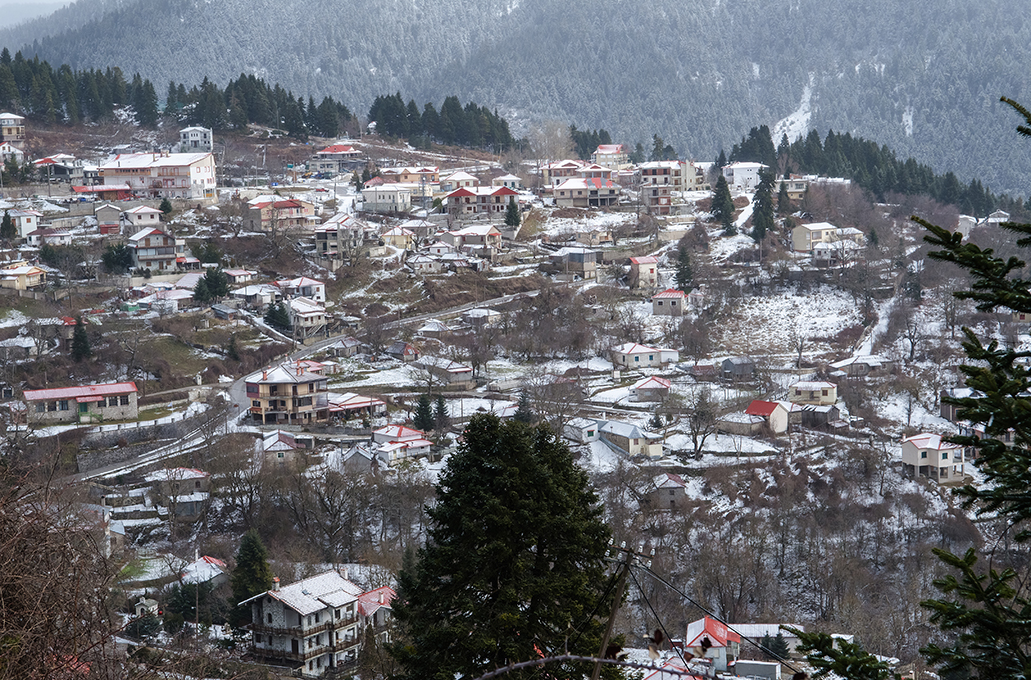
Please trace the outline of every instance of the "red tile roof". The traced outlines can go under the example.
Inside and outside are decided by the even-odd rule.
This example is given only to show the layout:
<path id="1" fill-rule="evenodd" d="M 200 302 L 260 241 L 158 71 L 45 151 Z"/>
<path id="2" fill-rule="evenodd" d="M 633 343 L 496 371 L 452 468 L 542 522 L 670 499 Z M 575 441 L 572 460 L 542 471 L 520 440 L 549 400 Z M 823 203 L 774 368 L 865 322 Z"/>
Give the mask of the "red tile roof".
<path id="1" fill-rule="evenodd" d="M 771 415 L 778 405 L 776 402 L 771 402 L 759 400 L 753 400 L 745 411 L 746 414 L 767 417 Z"/>
<path id="2" fill-rule="evenodd" d="M 28 390 L 24 392 L 25 401 L 74 399 L 84 401 L 95 401 L 104 396 L 119 395 L 138 392 L 134 382 L 117 383 L 34 390 Z"/>

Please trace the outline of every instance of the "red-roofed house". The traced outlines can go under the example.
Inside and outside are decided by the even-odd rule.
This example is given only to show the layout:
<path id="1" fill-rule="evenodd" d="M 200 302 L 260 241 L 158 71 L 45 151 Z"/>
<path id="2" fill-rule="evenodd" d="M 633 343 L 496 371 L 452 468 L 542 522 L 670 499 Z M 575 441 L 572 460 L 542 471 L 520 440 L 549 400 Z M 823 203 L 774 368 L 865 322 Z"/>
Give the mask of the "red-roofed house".
<path id="1" fill-rule="evenodd" d="M 940 434 L 922 433 L 902 440 L 902 468 L 912 476 L 920 475 L 940 482 L 959 483 L 965 480 L 965 449 L 957 444 L 944 441 Z"/>
<path id="2" fill-rule="evenodd" d="M 361 153 L 350 145 L 338 144 L 333 144 L 317 152 L 309 162 L 307 169 L 311 172 L 336 174 L 345 172 L 361 164 Z"/>
<path id="3" fill-rule="evenodd" d="M 104 384 L 34 390 L 26 390 L 23 394 L 27 407 L 29 422 L 42 423 L 75 422 L 87 423 L 102 420 L 134 420 L 138 418 L 137 388 L 134 382 Z"/>
<path id="4" fill-rule="evenodd" d="M 598 147 L 591 157 L 591 162 L 612 169 L 618 169 L 622 166 L 628 164 L 629 160 L 626 148 L 623 144 L 603 144 Z"/>
<path id="5" fill-rule="evenodd" d="M 630 390 L 631 394 L 631 401 L 638 402 L 661 402 L 669 396 L 671 384 L 669 380 L 656 376 L 650 376 L 644 378 L 631 386 Z"/>
<path id="6" fill-rule="evenodd" d="M 649 507 L 654 510 L 668 510 L 683 507 L 688 499 L 686 491 L 686 484 L 681 476 L 674 473 L 664 473 L 653 480 L 653 486 L 648 492 L 645 499 Z"/>
<path id="7" fill-rule="evenodd" d="M 724 624 L 707 616 L 688 624 L 684 642 L 686 650 L 700 645 L 703 638 L 708 637 L 711 643 L 711 647 L 705 657 L 713 659 L 713 667 L 718 671 L 726 671 L 729 663 L 733 662 L 739 657 L 741 636 L 731 630 Z"/>
<path id="8" fill-rule="evenodd" d="M 757 400 L 753 400 L 745 411 L 747 415 L 759 416 L 764 418 L 771 431 L 775 434 L 780 434 L 786 432 L 788 428 L 789 416 L 789 411 L 782 403 Z"/>
<path id="9" fill-rule="evenodd" d="M 607 207 L 617 205 L 619 196 L 620 187 L 609 179 L 594 177 L 583 178 L 575 177 L 564 180 L 554 188 L 553 193 L 556 207 Z"/>
<path id="10" fill-rule="evenodd" d="M 658 259 L 654 256 L 630 257 L 630 267 L 629 280 L 630 288 L 635 289 L 652 289 L 658 286 Z"/>
<path id="11" fill-rule="evenodd" d="M 383 644 L 390 641 L 386 628 L 392 616 L 391 604 L 396 597 L 395 591 L 387 585 L 362 594 L 359 598 L 358 607 L 360 615 L 366 626 L 371 626 L 378 643 Z"/>
<path id="12" fill-rule="evenodd" d="M 253 231 L 288 230 L 306 229 L 311 232 L 317 224 L 318 219 L 315 215 L 315 207 L 312 203 L 297 199 L 283 199 L 277 200 L 271 197 L 263 197 L 249 203 L 248 213 L 245 222 L 246 229 Z"/>
<path id="13" fill-rule="evenodd" d="M 489 186 L 487 187 L 462 187 L 446 195 L 447 203 L 449 212 L 454 215 L 465 214 L 489 213 L 500 214 L 506 210 L 510 199 L 514 197 L 518 200 L 518 192 L 504 186 Z"/>
<path id="14" fill-rule="evenodd" d="M 372 439 L 373 443 L 388 443 L 394 441 L 405 441 L 425 438 L 425 434 L 421 431 L 417 429 L 407 427 L 402 425 L 392 424 L 380 428 L 372 432 Z"/>
<path id="15" fill-rule="evenodd" d="M 686 306 L 686 294 L 682 291 L 672 289 L 668 289 L 653 296 L 651 298 L 653 315 L 682 316 Z"/>

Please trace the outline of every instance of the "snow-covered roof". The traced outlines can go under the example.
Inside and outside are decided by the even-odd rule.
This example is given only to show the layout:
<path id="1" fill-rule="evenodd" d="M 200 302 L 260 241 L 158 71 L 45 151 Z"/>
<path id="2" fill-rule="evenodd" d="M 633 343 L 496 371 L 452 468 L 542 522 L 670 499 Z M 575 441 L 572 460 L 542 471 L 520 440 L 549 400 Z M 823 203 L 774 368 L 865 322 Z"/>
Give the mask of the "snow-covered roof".
<path id="1" fill-rule="evenodd" d="M 912 443 L 917 449 L 939 450 L 952 450 L 962 448 L 960 445 L 944 441 L 941 435 L 929 433 L 922 433 L 903 439 L 903 443 Z"/>
<path id="2" fill-rule="evenodd" d="M 331 607 L 337 607 L 357 600 L 362 593 L 360 588 L 334 571 L 330 571 L 297 582 L 277 590 L 273 589 L 254 596 L 240 603 L 245 605 L 256 599 L 266 596 L 279 601 L 303 616 Z"/>
<path id="3" fill-rule="evenodd" d="M 795 390 L 816 391 L 827 389 L 835 389 L 836 385 L 832 383 L 820 381 L 801 381 L 791 384 L 789 388 Z"/>
<path id="4" fill-rule="evenodd" d="M 146 475 L 144 479 L 148 482 L 159 482 L 178 481 L 206 479 L 210 476 L 207 472 L 194 468 L 176 467 L 178 468 L 163 469 L 157 470 Z"/>
<path id="5" fill-rule="evenodd" d="M 671 383 L 669 380 L 656 376 L 650 376 L 642 379 L 630 387 L 633 390 L 658 389 L 670 389 Z"/>
<path id="6" fill-rule="evenodd" d="M 227 567 L 225 562 L 216 558 L 208 556 L 202 556 L 185 566 L 180 574 L 181 580 L 186 583 L 205 583 L 226 573 Z"/>

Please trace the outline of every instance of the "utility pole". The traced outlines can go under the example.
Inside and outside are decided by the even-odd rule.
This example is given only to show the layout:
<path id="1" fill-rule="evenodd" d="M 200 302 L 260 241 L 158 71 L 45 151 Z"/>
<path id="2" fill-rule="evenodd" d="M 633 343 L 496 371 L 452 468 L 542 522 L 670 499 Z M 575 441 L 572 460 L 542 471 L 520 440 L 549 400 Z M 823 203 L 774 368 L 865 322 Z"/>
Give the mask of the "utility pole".
<path id="1" fill-rule="evenodd" d="M 640 545 L 637 551 L 627 548 L 624 541 L 618 549 L 613 546 L 612 550 L 624 553 L 624 558 L 620 564 L 612 604 L 601 643 L 594 669 L 590 680 L 599 680 L 601 667 L 601 659 L 605 658 L 614 625 L 614 621 L 622 601 L 626 582 L 631 566 L 642 566 L 649 569 L 655 554 L 654 547 L 649 554 L 644 554 L 644 543 Z"/>

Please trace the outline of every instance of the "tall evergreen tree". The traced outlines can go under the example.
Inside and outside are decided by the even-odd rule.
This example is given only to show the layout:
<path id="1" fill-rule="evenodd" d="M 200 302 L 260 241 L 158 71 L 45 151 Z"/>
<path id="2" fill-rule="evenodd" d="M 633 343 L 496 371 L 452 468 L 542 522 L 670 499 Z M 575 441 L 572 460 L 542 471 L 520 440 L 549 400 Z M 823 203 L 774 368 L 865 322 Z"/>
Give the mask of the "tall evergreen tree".
<path id="1" fill-rule="evenodd" d="M 733 200 L 731 196 L 728 183 L 724 175 L 721 172 L 717 179 L 711 206 L 711 212 L 714 219 L 722 225 L 726 234 L 731 234 L 735 233 L 733 218 L 734 209 Z"/>
<path id="2" fill-rule="evenodd" d="M 93 352 L 91 347 L 91 343 L 82 318 L 81 316 L 76 318 L 76 323 L 73 332 L 70 350 L 71 358 L 76 362 L 80 362 L 92 356 Z"/>
<path id="3" fill-rule="evenodd" d="M 517 408 L 513 416 L 516 421 L 526 424 L 532 424 L 535 420 L 535 415 L 531 407 L 529 396 L 526 390 L 521 390 Z"/>
<path id="4" fill-rule="evenodd" d="M 436 399 L 433 416 L 434 422 L 434 428 L 438 433 L 443 432 L 449 427 L 451 419 L 445 399 L 443 395 L 439 394 Z"/>
<path id="5" fill-rule="evenodd" d="M 275 329 L 282 331 L 287 331 L 290 327 L 290 320 L 289 315 L 283 303 L 281 302 L 269 306 L 263 318 L 264 322 Z"/>
<path id="6" fill-rule="evenodd" d="M 681 246 L 678 251 L 678 256 L 675 274 L 675 280 L 677 289 L 685 292 L 689 291 L 693 283 L 693 271 L 691 263 L 690 254 L 685 246 Z"/>
<path id="7" fill-rule="evenodd" d="M 505 225 L 513 228 L 518 227 L 521 223 L 521 214 L 517 203 L 514 196 L 510 196 L 505 215 Z"/>
<path id="8" fill-rule="evenodd" d="M 0 238 L 6 241 L 10 241 L 17 237 L 17 230 L 12 217 L 11 216 L 9 210 L 5 210 L 2 220 L 0 223 Z"/>
<path id="9" fill-rule="evenodd" d="M 766 169 L 760 175 L 760 181 L 757 187 L 753 198 L 752 231 L 751 236 L 757 242 L 761 242 L 765 237 L 767 233 L 772 232 L 775 226 L 775 214 L 772 195 L 773 181 L 773 173 Z"/>
<path id="10" fill-rule="evenodd" d="M 235 558 L 236 564 L 230 579 L 234 605 L 268 590 L 273 587 L 273 574 L 268 562 L 267 551 L 256 530 L 252 529 L 244 535 Z M 249 612 L 240 607 L 233 607 L 233 624 L 238 626 L 249 621 L 250 617 Z"/>
<path id="11" fill-rule="evenodd" d="M 782 215 L 791 213 L 791 204 L 786 181 L 781 181 L 779 187 L 777 197 L 777 212 Z"/>
<path id="12" fill-rule="evenodd" d="M 434 417 L 432 409 L 432 403 L 429 394 L 420 395 L 413 420 L 413 425 L 418 429 L 427 432 L 434 428 Z"/>
<path id="13" fill-rule="evenodd" d="M 458 452 L 451 457 L 437 485 L 437 503 L 427 511 L 430 518 L 429 538 L 414 567 L 402 569 L 393 612 L 403 641 L 389 647 L 402 669 L 401 677 L 434 680 L 474 677 L 508 664 L 560 653 L 594 655 L 600 643 L 602 626 L 596 615 L 608 607 L 604 560 L 609 533 L 601 518 L 601 508 L 584 472 L 575 465 L 569 449 L 546 427 L 531 428 L 517 421 L 502 422 L 496 415 L 484 414 L 471 418 Z M 557 677 L 579 677 L 590 673 L 590 665 L 556 664 L 547 670 Z M 509 677 L 529 678 L 539 671 L 509 672 Z"/>

